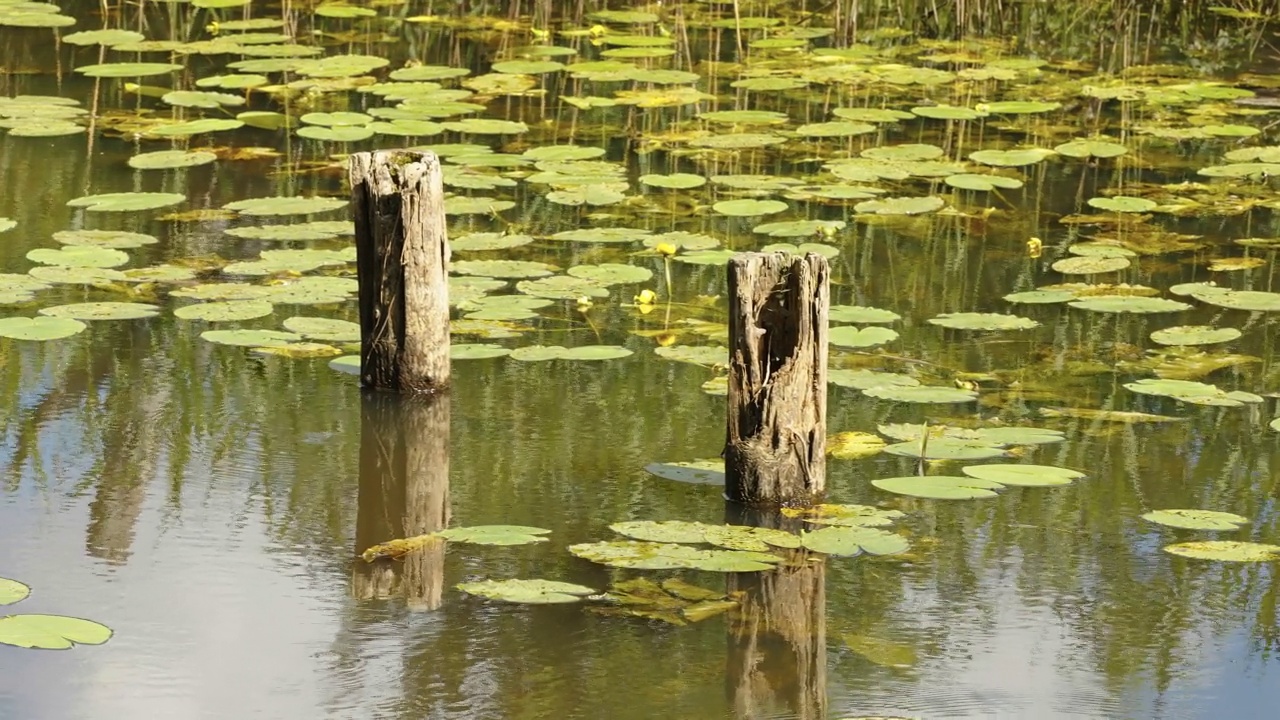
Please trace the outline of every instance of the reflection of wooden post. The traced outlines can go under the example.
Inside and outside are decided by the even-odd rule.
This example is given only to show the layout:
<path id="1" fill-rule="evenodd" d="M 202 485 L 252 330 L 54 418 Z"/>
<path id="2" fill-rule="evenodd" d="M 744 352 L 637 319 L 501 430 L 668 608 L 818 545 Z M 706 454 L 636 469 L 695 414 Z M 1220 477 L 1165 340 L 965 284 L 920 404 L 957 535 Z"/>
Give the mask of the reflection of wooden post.
<path id="1" fill-rule="evenodd" d="M 810 505 L 824 493 L 825 481 L 826 385 L 828 349 L 829 269 L 826 259 L 813 253 L 801 258 L 782 253 L 746 253 L 728 261 L 730 364 L 728 382 L 728 428 L 725 452 L 727 498 L 735 502 L 757 505 Z"/>
<path id="2" fill-rule="evenodd" d="M 806 563 L 796 567 L 784 567 L 763 573 L 739 573 L 730 575 L 727 583 L 729 592 L 743 591 L 741 609 L 730 614 L 726 683 L 735 718 L 743 720 L 786 715 L 803 720 L 823 720 L 827 711 L 826 675 L 825 566 L 823 562 Z M 745 518 L 741 506 L 727 505 L 728 523 L 782 527 L 792 522 L 780 516 Z"/>
<path id="3" fill-rule="evenodd" d="M 449 478 L 450 398 L 448 392 L 430 397 L 409 397 L 370 393 L 363 398 L 358 513 L 356 531 L 356 555 L 371 546 L 391 539 L 421 535 L 446 528 L 449 521 Z M 411 552 L 400 561 L 382 560 L 371 563 L 356 559 L 352 591 L 359 600 L 389 596 L 402 586 L 409 606 L 431 610 L 440 606 L 443 588 L 444 541 Z"/>
<path id="4" fill-rule="evenodd" d="M 449 315 L 447 276 L 450 253 L 446 236 L 442 176 L 436 155 L 405 150 L 352 153 L 348 162 L 356 240 L 361 334 L 361 377 L 364 387 L 412 392 L 434 391 L 448 386 L 450 370 Z"/>

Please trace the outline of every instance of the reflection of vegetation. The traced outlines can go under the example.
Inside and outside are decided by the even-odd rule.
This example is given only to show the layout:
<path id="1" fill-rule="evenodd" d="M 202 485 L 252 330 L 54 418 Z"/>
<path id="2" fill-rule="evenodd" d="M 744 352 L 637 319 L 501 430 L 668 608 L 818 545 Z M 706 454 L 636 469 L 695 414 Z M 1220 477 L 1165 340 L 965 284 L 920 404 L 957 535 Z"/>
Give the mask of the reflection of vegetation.
<path id="1" fill-rule="evenodd" d="M 67 303 L 143 300 L 163 308 L 154 320 L 89 320 L 83 333 L 40 348 L 0 339 L 0 463 L 6 493 L 87 496 L 86 552 L 108 563 L 127 563 L 139 535 L 153 528 L 262 518 L 276 549 L 337 577 L 355 548 L 460 524 L 517 523 L 553 529 L 549 546 L 354 568 L 357 599 L 384 598 L 397 591 L 439 614 L 406 630 L 402 696 L 387 701 L 405 716 L 424 716 L 446 702 L 509 718 L 570 712 L 620 718 L 660 706 L 722 711 L 723 644 L 719 620 L 672 630 L 603 623 L 586 614 L 491 613 L 476 603 L 450 602 L 441 578 L 552 577 L 605 589 L 611 576 L 558 550 L 604 536 L 606 523 L 625 518 L 717 518 L 718 491 L 644 476 L 646 462 L 664 477 L 716 484 L 714 456 L 723 441 L 723 406 L 697 390 L 725 362 L 721 266 L 727 253 L 778 240 L 838 254 L 832 259 L 840 324 L 894 326 L 845 329 L 829 424 L 850 433 L 903 423 L 986 429 L 1043 425 L 1063 435 L 1056 445 L 997 447 L 1043 466 L 1088 470 L 1066 488 L 1006 488 L 987 501 L 938 502 L 883 494 L 867 482 L 914 472 L 913 441 L 887 455 L 863 436 L 830 463 L 835 499 L 900 508 L 912 547 L 902 555 L 831 564 L 824 577 L 793 580 L 859 656 L 894 667 L 914 649 L 917 675 L 881 673 L 802 643 L 814 629 L 790 632 L 805 675 L 795 699 L 831 680 L 868 698 L 901 696 L 951 673 L 963 651 L 992 637 L 1009 605 L 1028 615 L 1045 606 L 1117 697 L 1148 676 L 1161 691 L 1203 662 L 1184 650 L 1246 626 L 1260 654 L 1280 650 L 1273 566 L 1227 567 L 1158 553 L 1158 546 L 1204 539 L 1140 521 L 1153 508 L 1220 508 L 1255 520 L 1223 539 L 1274 543 L 1275 439 L 1261 427 L 1276 380 L 1273 321 L 1274 199 L 1265 179 L 1278 158 L 1250 133 L 1265 123 L 1231 102 L 1253 91 L 1191 79 L 1188 72 L 1246 70 L 1275 2 L 1222 6 L 1206 2 L 941 3 L 836 0 L 804 9 L 771 4 L 763 27 L 764 4 L 667 3 L 645 28 L 541 0 L 523 17 L 507 2 L 462 2 L 431 22 L 376 22 L 398 42 L 377 46 L 401 76 L 479 90 L 490 118 L 440 120 L 435 141 L 498 150 L 494 159 L 449 163 L 453 208 L 454 236 L 476 231 L 455 268 L 542 275 L 577 266 L 575 280 L 525 284 L 551 303 L 479 300 L 498 288 L 473 286 L 469 342 L 452 397 L 452 418 L 434 421 L 358 398 L 351 381 L 315 361 L 256 356 L 201 341 L 202 321 L 174 322 L 164 284 L 76 286 L 37 290 L 5 315 Z M 224 209 L 245 199 L 341 196 L 334 146 L 305 138 L 436 130 L 428 120 L 372 120 L 373 95 L 312 87 L 249 92 L 250 127 L 175 141 L 219 158 L 184 172 L 126 169 L 193 159 L 143 154 L 160 146 L 121 140 L 147 128 L 169 138 L 228 125 L 192 106 L 192 93 L 157 102 L 150 87 L 64 73 L 65 94 L 94 99 L 54 128 L 77 134 L 32 145 L 14 132 L 0 146 L 0 201 L 1 269 L 24 273 L 27 251 L 68 227 L 64 203 L 82 196 L 122 203 L 188 202 L 168 216 L 75 216 L 96 227 L 152 232 L 161 242 L 127 247 L 132 259 L 220 268 L 231 255 L 241 273 L 288 271 L 345 260 L 345 255 L 254 255 L 278 242 L 314 243 L 327 252 L 347 244 L 336 226 L 249 227 Z M 505 66 L 518 74 L 464 87 L 455 70 L 484 74 L 512 48 L 533 43 L 576 44 L 587 60 L 629 34 L 673 39 L 675 60 L 640 60 L 644 74 Z M 72 68 L 126 56 L 125 51 L 57 48 L 46 31 L 5 30 L 5 70 Z M 346 679 L 396 609 L 368 601 L 346 610 L 334 676 Z M 326 294 L 315 311 L 236 306 L 245 329 L 278 332 L 285 316 L 336 316 L 349 289 L 292 285 L 284 305 Z M 327 32 L 325 53 L 368 54 L 360 20 L 329 17 L 289 4 L 284 25 Z M 743 667 L 732 697 L 743 708 L 792 675 Z M 107 4 L 103 24 L 167 32 L 154 7 Z M 1153 351 L 1152 334 L 1166 341 L 1229 341 L 1230 353 Z M 6 73 L 3 96 L 51 93 L 47 78 Z M 931 440 L 922 454 L 932 476 L 968 480 Z M 203 79 L 209 58 L 178 55 L 177 83 Z M 192 16 L 175 4 L 174 35 L 208 40 Z M 300 141 L 281 130 L 278 111 L 311 116 Z M 538 346 L 539 365 L 498 358 L 517 345 Z M 577 184 L 594 162 L 611 163 L 594 191 Z M 292 335 L 205 335 L 209 339 L 262 344 Z M 605 689 L 638 675 L 622 709 Z M 191 272 L 173 265 L 148 277 L 160 284 Z M 1089 282 L 1045 291 L 1067 271 Z M 97 3 L 70 6 L 86 27 Z M 601 363 L 564 362 L 580 346 Z M 601 277 L 649 287 L 605 289 Z M 813 217 L 768 216 L 781 205 Z M 831 39 L 802 36 L 830 22 Z M 1185 281 L 1179 300 L 1155 297 Z M 403 19 L 411 5 L 376 10 Z"/>

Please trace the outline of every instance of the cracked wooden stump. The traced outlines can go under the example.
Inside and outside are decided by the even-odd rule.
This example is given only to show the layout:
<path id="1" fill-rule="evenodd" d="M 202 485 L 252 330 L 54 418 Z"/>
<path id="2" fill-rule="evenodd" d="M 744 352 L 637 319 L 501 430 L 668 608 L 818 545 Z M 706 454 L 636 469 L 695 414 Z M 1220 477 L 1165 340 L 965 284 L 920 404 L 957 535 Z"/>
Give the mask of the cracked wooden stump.
<path id="1" fill-rule="evenodd" d="M 728 261 L 729 325 L 730 358 L 728 384 L 727 436 L 724 454 L 726 470 L 726 496 L 730 501 L 757 506 L 797 506 L 813 504 L 823 496 L 825 485 L 826 390 L 828 349 L 829 267 L 825 258 L 815 254 L 798 257 L 783 253 L 745 253 Z"/>
<path id="2" fill-rule="evenodd" d="M 447 276 L 450 253 L 446 234 L 442 177 L 438 159 L 433 153 L 398 150 L 353 153 L 348 164 L 356 242 L 361 334 L 361 380 L 363 387 L 408 392 L 434 392 L 448 387 L 450 373 L 449 309 Z"/>

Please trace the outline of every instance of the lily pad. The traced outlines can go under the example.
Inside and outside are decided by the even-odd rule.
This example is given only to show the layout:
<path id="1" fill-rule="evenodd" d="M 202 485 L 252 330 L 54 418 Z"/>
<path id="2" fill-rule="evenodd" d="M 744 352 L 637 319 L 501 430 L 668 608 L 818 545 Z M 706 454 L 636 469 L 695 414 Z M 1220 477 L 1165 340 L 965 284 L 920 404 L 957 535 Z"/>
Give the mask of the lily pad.
<path id="1" fill-rule="evenodd" d="M 456 527 L 439 531 L 434 534 L 451 542 L 491 546 L 509 546 L 539 543 L 548 541 L 544 536 L 551 530 L 536 527 L 513 525 L 480 525 L 482 526 Z"/>
<path id="2" fill-rule="evenodd" d="M 147 318 L 156 316 L 160 309 L 157 305 L 135 302 L 87 302 L 43 308 L 39 311 L 41 315 L 80 320 L 118 320 Z"/>
<path id="3" fill-rule="evenodd" d="M 342 199 L 318 197 L 295 197 L 276 196 L 235 201 L 223 206 L 223 210 L 231 210 L 247 216 L 269 216 L 311 214 L 326 212 L 346 207 L 348 202 Z"/>
<path id="4" fill-rule="evenodd" d="M 922 197 L 899 197 L 868 200 L 857 204 L 854 208 L 856 212 L 881 215 L 916 215 L 934 212 L 944 207 L 946 203 L 941 197 L 932 196 Z"/>
<path id="5" fill-rule="evenodd" d="M 915 440 L 886 445 L 883 451 L 888 454 L 933 460 L 975 460 L 1002 457 L 1008 454 L 1001 446 L 979 440 L 953 438 L 945 437 L 930 437 L 927 441 Z"/>
<path id="6" fill-rule="evenodd" d="M 1141 314 L 1171 312 L 1178 312 L 1191 309 L 1191 305 L 1169 299 L 1128 295 L 1117 295 L 1115 296 L 1096 296 L 1080 298 L 1069 303 L 1070 307 L 1089 311 L 1111 313 L 1136 313 Z"/>
<path id="7" fill-rule="evenodd" d="M 1089 256 L 1073 256 L 1058 260 L 1052 264 L 1052 269 L 1063 274 L 1083 274 L 1087 275 L 1119 271 L 1129 267 L 1132 261 L 1125 257 Z"/>
<path id="8" fill-rule="evenodd" d="M 694 569 L 715 572 L 755 572 L 772 569 L 782 558 L 770 553 L 730 550 L 701 550 L 678 544 L 631 541 L 618 541 L 576 544 L 569 546 L 568 551 L 573 555 L 607 566 L 638 569 Z"/>
<path id="9" fill-rule="evenodd" d="M 788 209 L 787 203 L 775 200 L 740 199 L 716 202 L 713 206 L 714 211 L 723 215 L 738 217 L 759 216 L 779 213 Z"/>
<path id="10" fill-rule="evenodd" d="M 1153 511 L 1143 514 L 1142 518 L 1151 522 L 1175 528 L 1193 530 L 1222 531 L 1236 530 L 1250 521 L 1246 517 L 1226 512 L 1191 509 L 1168 509 Z"/>
<path id="11" fill-rule="evenodd" d="M 56 615 L 34 614 L 24 614 L 0 617 L 0 644 L 37 649 L 68 649 L 78 644 L 89 645 L 99 645 L 108 641 L 113 634 L 111 629 L 99 623 L 85 619 Z"/>
<path id="12" fill-rule="evenodd" d="M 899 337 L 898 332 L 888 328 L 874 327 L 859 328 L 855 326 L 838 326 L 830 329 L 828 336 L 830 344 L 838 347 L 849 348 L 862 348 L 878 346 L 893 341 Z"/>
<path id="13" fill-rule="evenodd" d="M 872 480 L 872 485 L 880 489 L 897 494 L 929 499 L 958 500 L 994 497 L 1004 486 L 997 482 L 962 476 L 906 476 Z"/>
<path id="14" fill-rule="evenodd" d="M 102 247 L 74 245 L 69 245 L 58 248 L 36 248 L 26 254 L 27 259 L 41 264 L 77 268 L 113 268 L 129 262 L 129 255 L 123 251 Z"/>
<path id="15" fill-rule="evenodd" d="M 216 330 L 206 331 L 201 334 L 201 339 L 217 344 L 233 346 L 258 348 L 279 347 L 301 340 L 301 336 L 294 333 L 269 330 L 238 329 L 240 330 Z"/>
<path id="16" fill-rule="evenodd" d="M 937 404 L 970 402 L 977 399 L 977 393 L 969 390 L 942 386 L 931 386 L 923 385 L 917 386 L 885 385 L 863 389 L 863 393 L 868 396 L 891 401 L 916 403 Z"/>
<path id="17" fill-rule="evenodd" d="M 1167 545 L 1162 549 L 1166 552 L 1188 558 L 1224 562 L 1265 562 L 1280 561 L 1280 545 L 1231 541 L 1198 541 Z"/>
<path id="18" fill-rule="evenodd" d="M 174 312 L 175 317 L 186 320 L 199 320 L 207 322 L 218 322 L 239 321 L 253 319 L 270 315 L 273 311 L 273 305 L 268 302 L 248 300 L 241 301 L 227 301 L 200 303 L 176 308 Z"/>
<path id="19" fill-rule="evenodd" d="M 171 169 L 186 168 L 208 164 L 214 162 L 217 158 L 216 154 L 205 151 L 194 151 L 172 150 L 145 153 L 131 157 L 128 161 L 128 165 L 135 169 Z"/>
<path id="20" fill-rule="evenodd" d="M 33 318 L 21 317 L 0 318 L 0 337 L 31 341 L 45 341 L 65 338 L 79 333 L 86 329 L 87 325 L 75 319 L 43 316 Z"/>
<path id="21" fill-rule="evenodd" d="M 84 196 L 68 201 L 67 206 L 84 208 L 89 212 L 130 212 L 162 208 L 178 204 L 187 199 L 185 194 L 157 192 L 123 192 Z"/>
<path id="22" fill-rule="evenodd" d="M 114 249 L 129 249 L 157 243 L 158 239 L 151 235 L 125 231 L 91 230 L 70 230 L 56 232 L 53 236 L 54 240 L 65 245 L 90 246 Z"/>
<path id="23" fill-rule="evenodd" d="M 1042 487 L 1068 485 L 1077 479 L 1084 477 L 1084 473 L 1064 468 L 1042 465 L 1020 464 L 989 464 L 962 467 L 962 473 L 971 477 L 995 482 L 1008 486 Z"/>
<path id="24" fill-rule="evenodd" d="M 986 331 L 1031 329 L 1040 326 L 1039 322 L 1030 319 L 1017 316 L 994 313 L 971 313 L 946 313 L 928 320 L 929 323 L 953 329 Z"/>
<path id="25" fill-rule="evenodd" d="M 829 320 L 834 323 L 838 322 L 843 323 L 875 324 L 890 323 L 901 320 L 901 316 L 894 312 L 878 308 L 861 306 L 841 305 L 832 305 L 829 309 Z"/>
<path id="26" fill-rule="evenodd" d="M 512 353 L 510 349 L 494 344 L 451 344 L 450 349 L 451 360 L 468 360 L 489 359 L 506 356 Z"/>
<path id="27" fill-rule="evenodd" d="M 459 583 L 456 588 L 465 593 L 488 599 L 520 604 L 557 604 L 578 602 L 598 591 L 588 587 L 564 582 L 536 579 L 510 579 L 501 581 L 489 580 Z"/>
<path id="28" fill-rule="evenodd" d="M 359 324 L 353 322 L 330 318 L 295 316 L 285 320 L 281 325 L 287 330 L 309 340 L 338 343 L 359 342 L 361 338 L 361 332 Z"/>
<path id="29" fill-rule="evenodd" d="M 1182 346 L 1193 346 L 1214 344 L 1233 341 L 1241 337 L 1243 332 L 1235 328 L 1217 328 L 1210 326 L 1177 326 L 1152 332 L 1150 336 L 1151 340 L 1161 345 Z"/>
<path id="30" fill-rule="evenodd" d="M 891 509 L 883 509 L 866 505 L 820 504 L 805 508 L 785 508 L 781 511 L 787 516 L 800 518 L 806 522 L 816 524 L 855 527 L 880 527 L 890 525 L 905 515 L 902 511 Z"/>
<path id="31" fill-rule="evenodd" d="M 1228 392 L 1208 384 L 1185 380 L 1148 378 L 1124 384 L 1125 388 L 1141 394 L 1153 395 L 1173 398 L 1180 401 L 1200 405 L 1234 407 L 1263 402 L 1263 398 L 1254 394 L 1240 391 Z"/>
<path id="32" fill-rule="evenodd" d="M 721 486 L 725 484 L 724 460 L 717 458 L 711 459 L 664 463 L 652 463 L 645 466 L 645 471 L 659 478 L 692 484 L 715 485 Z"/>
<path id="33" fill-rule="evenodd" d="M 905 552 L 909 547 L 908 541 L 900 535 L 871 527 L 859 526 L 829 526 L 811 532 L 801 531 L 801 545 L 810 551 L 839 556 L 854 556 L 864 553 L 875 555 L 887 555 Z"/>
<path id="34" fill-rule="evenodd" d="M 827 437 L 826 443 L 827 454 L 834 458 L 845 459 L 856 459 L 873 456 L 881 452 L 885 446 L 885 442 L 877 435 L 870 433 L 852 431 L 848 432 L 837 433 Z"/>
<path id="35" fill-rule="evenodd" d="M 1138 213 L 1147 212 L 1158 206 L 1156 202 L 1144 198 L 1118 195 L 1110 197 L 1095 197 L 1087 201 L 1088 206 L 1116 213 Z"/>
<path id="36" fill-rule="evenodd" d="M 4 578 L 0 578 L 0 606 L 12 604 L 16 603 L 26 598 L 30 594 L 30 590 L 29 586 L 15 580 Z"/>
<path id="37" fill-rule="evenodd" d="M 668 521 L 631 521 L 614 523 L 609 526 L 611 530 L 626 537 L 636 540 L 661 543 L 676 543 L 695 544 L 705 542 L 705 531 L 708 526 L 702 523 L 677 520 Z"/>

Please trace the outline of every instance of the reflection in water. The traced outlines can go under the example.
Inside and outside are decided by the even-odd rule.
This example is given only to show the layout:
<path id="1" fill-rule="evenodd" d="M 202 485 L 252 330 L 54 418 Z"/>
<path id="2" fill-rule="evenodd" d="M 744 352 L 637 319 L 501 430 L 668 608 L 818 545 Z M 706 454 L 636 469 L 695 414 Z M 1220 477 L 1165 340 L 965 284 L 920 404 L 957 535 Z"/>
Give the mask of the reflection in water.
<path id="1" fill-rule="evenodd" d="M 753 720 L 785 713 L 800 720 L 819 720 L 827 716 L 826 594 L 825 559 L 799 551 L 789 557 L 794 562 L 766 572 L 730 574 L 727 592 L 742 593 L 740 609 L 730 612 L 727 623 L 729 641 L 725 678 L 726 686 L 735 717 Z M 726 503 L 726 523 L 754 525 L 796 531 L 801 524 L 778 513 Z"/>
<path id="2" fill-rule="evenodd" d="M 366 391 L 362 395 L 359 496 L 355 538 L 357 556 L 370 546 L 389 540 L 431 533 L 448 527 L 450 512 L 449 493 L 450 393 L 418 397 Z M 358 599 L 386 598 L 402 589 L 409 607 L 430 610 L 438 609 L 442 597 L 445 543 L 440 539 L 404 556 L 404 560 L 354 561 L 353 594 Z"/>

